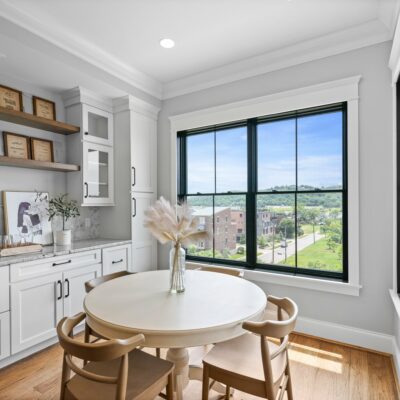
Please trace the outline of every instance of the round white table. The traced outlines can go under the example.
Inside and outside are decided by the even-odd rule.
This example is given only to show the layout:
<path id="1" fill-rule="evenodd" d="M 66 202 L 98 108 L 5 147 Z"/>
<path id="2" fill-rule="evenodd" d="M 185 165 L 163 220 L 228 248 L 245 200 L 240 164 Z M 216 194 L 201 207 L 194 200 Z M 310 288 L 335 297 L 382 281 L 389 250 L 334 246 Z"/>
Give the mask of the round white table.
<path id="1" fill-rule="evenodd" d="M 145 347 L 169 348 L 166 359 L 175 362 L 175 368 L 177 399 L 182 398 L 182 390 L 188 383 L 189 371 L 188 364 L 189 358 L 187 348 L 216 343 L 243 335 L 242 322 L 246 320 L 259 320 L 266 306 L 266 295 L 258 286 L 244 279 L 219 273 L 188 270 L 186 274 L 186 289 L 184 293 L 176 294 L 169 293 L 169 271 L 153 271 L 134 274 L 109 281 L 92 290 L 85 298 L 84 306 L 89 326 L 99 333 L 111 338 L 124 338 L 139 333 L 145 334 Z"/>

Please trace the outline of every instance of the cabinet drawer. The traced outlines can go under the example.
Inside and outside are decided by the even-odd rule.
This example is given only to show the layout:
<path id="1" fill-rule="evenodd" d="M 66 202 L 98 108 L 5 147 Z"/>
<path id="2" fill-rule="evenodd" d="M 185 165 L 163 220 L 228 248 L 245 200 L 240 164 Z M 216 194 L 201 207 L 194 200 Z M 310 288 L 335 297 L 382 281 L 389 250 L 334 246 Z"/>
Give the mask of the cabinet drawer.
<path id="1" fill-rule="evenodd" d="M 3 311 L 8 311 L 10 307 L 9 302 L 9 266 L 4 266 L 6 267 L 0 267 L 0 313 L 5 312 Z"/>
<path id="2" fill-rule="evenodd" d="M 10 356 L 10 312 L 0 313 L 0 360 Z"/>
<path id="3" fill-rule="evenodd" d="M 84 252 L 62 256 L 51 257 L 40 260 L 37 260 L 29 262 L 10 265 L 10 278 L 11 282 L 16 282 L 32 278 L 48 275 L 49 273 L 62 272 L 62 271 L 94 264 L 101 263 L 101 250 Z"/>
<path id="4" fill-rule="evenodd" d="M 103 249 L 103 275 L 106 275 L 112 273 L 131 269 L 131 245 L 123 245 L 110 248 Z"/>

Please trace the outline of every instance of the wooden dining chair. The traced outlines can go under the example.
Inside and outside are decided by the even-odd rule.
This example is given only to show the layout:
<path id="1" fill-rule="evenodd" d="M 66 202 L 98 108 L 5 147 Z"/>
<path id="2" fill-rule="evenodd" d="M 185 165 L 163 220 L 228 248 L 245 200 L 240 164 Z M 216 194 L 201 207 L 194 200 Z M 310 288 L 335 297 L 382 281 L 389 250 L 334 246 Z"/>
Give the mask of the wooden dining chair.
<path id="1" fill-rule="evenodd" d="M 133 274 L 135 273 L 126 271 L 115 272 L 116 273 L 109 274 L 93 279 L 89 281 L 85 282 L 85 288 L 87 294 L 96 287 L 108 281 L 121 277 Z M 98 340 L 104 338 L 100 334 L 96 332 L 86 323 L 85 326 L 85 342 L 90 344 L 90 336 L 96 337 L 93 342 L 99 341 Z M 159 359 L 161 356 L 160 348 L 156 348 L 156 355 Z"/>
<path id="2" fill-rule="evenodd" d="M 248 333 L 226 342 L 216 344 L 203 360 L 203 383 L 202 400 L 208 400 L 210 386 L 208 381 L 212 379 L 226 385 L 226 400 L 230 395 L 230 389 L 234 388 L 252 395 L 272 400 L 282 400 L 286 391 L 288 400 L 293 400 L 293 394 L 288 355 L 289 335 L 294 329 L 298 313 L 297 305 L 291 299 L 268 296 L 268 301 L 277 306 L 278 320 L 267 320 L 259 322 L 245 321 L 242 326 Z M 274 338 L 279 340 L 276 344 L 266 338 Z"/>
<path id="3" fill-rule="evenodd" d="M 88 293 L 96 287 L 110 280 L 121 277 L 129 275 L 134 273 L 132 273 L 127 271 L 121 271 L 109 274 L 96 278 L 93 279 L 89 281 L 85 282 L 85 287 L 86 293 Z"/>
<path id="4" fill-rule="evenodd" d="M 244 273 L 243 269 L 233 268 L 210 266 L 202 265 L 200 268 L 201 271 L 215 272 L 238 277 L 243 277 Z"/>
<path id="5" fill-rule="evenodd" d="M 94 343 L 84 343 L 73 338 L 73 328 L 86 318 L 85 313 L 80 313 L 71 318 L 65 317 L 57 324 L 57 332 L 60 344 L 64 351 L 63 360 L 60 400 L 88 400 L 92 399 L 101 400 L 148 400 L 160 395 L 168 400 L 173 400 L 173 380 L 172 375 L 174 366 L 171 362 L 157 358 L 136 348 L 144 342 L 144 335 L 139 334 L 127 339 L 115 339 Z M 82 367 L 77 365 L 76 359 L 90 361 Z M 166 387 L 166 395 L 159 394 Z M 76 374 L 71 378 L 71 371 Z"/>
<path id="6" fill-rule="evenodd" d="M 221 273 L 233 276 L 242 277 L 243 277 L 244 273 L 243 269 L 225 267 L 221 267 L 208 265 L 192 263 L 190 263 L 190 262 L 186 264 L 186 269 L 190 270 L 205 271 L 212 272 Z"/>
<path id="7" fill-rule="evenodd" d="M 189 374 L 191 379 L 196 380 L 202 380 L 202 361 L 205 356 L 212 347 L 214 345 L 210 344 L 209 345 L 199 346 L 191 348 L 189 354 Z M 243 277 L 244 272 L 242 269 L 223 267 L 212 266 L 204 265 L 200 265 L 193 263 L 188 263 L 191 270 L 204 271 L 220 273 L 233 276 L 239 277 Z"/>

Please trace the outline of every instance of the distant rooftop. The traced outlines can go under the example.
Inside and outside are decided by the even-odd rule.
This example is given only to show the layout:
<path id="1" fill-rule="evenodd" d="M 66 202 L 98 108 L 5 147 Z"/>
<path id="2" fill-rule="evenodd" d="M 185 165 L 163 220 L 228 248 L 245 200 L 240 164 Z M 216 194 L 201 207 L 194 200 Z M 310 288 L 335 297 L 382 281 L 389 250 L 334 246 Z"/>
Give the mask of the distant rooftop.
<path id="1" fill-rule="evenodd" d="M 213 207 L 192 207 L 193 212 L 193 216 L 199 217 L 204 216 L 204 217 L 213 215 Z M 230 209 L 230 207 L 215 207 L 215 214 L 217 214 L 225 210 Z"/>

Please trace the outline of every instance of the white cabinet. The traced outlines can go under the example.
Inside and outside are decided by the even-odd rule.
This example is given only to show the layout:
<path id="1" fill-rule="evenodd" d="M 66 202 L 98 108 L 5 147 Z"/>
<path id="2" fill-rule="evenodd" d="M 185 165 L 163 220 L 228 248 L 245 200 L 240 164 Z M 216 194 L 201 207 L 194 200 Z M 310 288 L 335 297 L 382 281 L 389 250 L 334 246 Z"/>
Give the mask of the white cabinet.
<path id="1" fill-rule="evenodd" d="M 64 316 L 70 316 L 83 311 L 83 302 L 85 295 L 85 282 L 101 275 L 100 251 L 97 250 L 23 263 L 15 264 L 12 269 L 11 282 L 11 352 L 14 354 L 40 343 L 55 336 L 57 323 Z"/>
<path id="2" fill-rule="evenodd" d="M 98 206 L 103 205 L 113 205 L 114 201 L 113 180 L 113 148 L 111 147 L 85 142 L 83 144 L 83 163 L 82 167 L 83 179 L 83 189 L 84 193 L 83 198 L 83 204 L 86 205 Z"/>
<path id="3" fill-rule="evenodd" d="M 103 264 L 103 275 L 106 275 L 117 272 L 130 270 L 132 265 L 131 256 L 131 245 L 123 245 L 110 248 L 103 249 L 103 258 L 102 256 Z"/>
<path id="4" fill-rule="evenodd" d="M 0 314 L 0 360 L 1 360 L 10 356 L 10 314 L 9 312 L 5 312 Z"/>
<path id="5" fill-rule="evenodd" d="M 114 126 L 112 108 L 112 103 L 101 97 L 82 88 L 75 88 L 64 93 L 63 97 L 66 110 L 66 121 L 80 127 L 80 134 L 70 135 L 67 140 L 67 162 L 82 166 L 79 172 L 72 173 L 67 176 L 67 186 L 69 195 L 83 206 L 112 206 L 114 202 L 114 174 L 113 161 Z"/>
<path id="6" fill-rule="evenodd" d="M 4 312 L 9 310 L 9 266 L 3 266 L 5 267 L 0 267 L 0 313 Z"/>
<path id="7" fill-rule="evenodd" d="M 86 294 L 85 289 L 85 282 L 101 276 L 101 265 L 99 264 L 94 265 L 83 268 L 77 268 L 63 273 L 63 296 L 64 316 L 72 316 L 83 311 L 83 302 Z"/>
<path id="8" fill-rule="evenodd" d="M 146 209 L 156 201 L 156 195 L 153 193 L 133 193 L 132 202 L 132 216 L 133 220 L 132 227 L 132 258 L 133 272 L 139 272 L 153 270 L 157 268 L 157 243 L 155 239 L 147 229 L 143 226 L 145 214 L 144 213 Z"/>
<path id="9" fill-rule="evenodd" d="M 87 104 L 82 104 L 82 120 L 83 140 L 89 142 L 111 146 L 113 145 L 113 114 L 96 107 L 91 106 Z"/>
<path id="10" fill-rule="evenodd" d="M 132 118 L 131 151 L 132 181 L 132 190 L 136 192 L 157 193 L 157 124 L 156 120 L 140 113 L 133 113 Z"/>
<path id="11" fill-rule="evenodd" d="M 57 323 L 63 315 L 62 284 L 63 277 L 61 272 L 37 278 L 15 283 L 11 285 L 11 321 L 12 343 L 12 354 L 16 353 L 51 338 L 55 336 Z"/>

